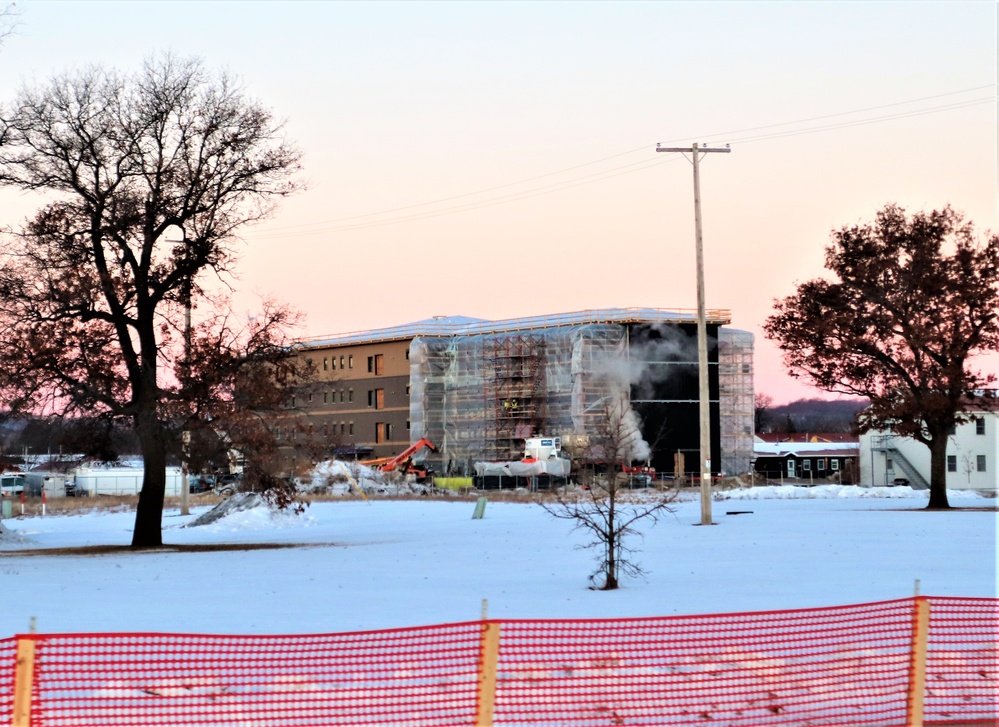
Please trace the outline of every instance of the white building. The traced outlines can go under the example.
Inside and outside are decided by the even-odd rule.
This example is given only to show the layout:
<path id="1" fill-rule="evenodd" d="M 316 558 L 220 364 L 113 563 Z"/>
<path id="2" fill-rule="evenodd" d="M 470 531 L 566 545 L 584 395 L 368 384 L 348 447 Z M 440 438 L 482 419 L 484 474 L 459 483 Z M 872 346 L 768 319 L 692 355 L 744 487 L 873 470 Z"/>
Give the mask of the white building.
<path id="1" fill-rule="evenodd" d="M 970 421 L 957 426 L 948 441 L 946 470 L 946 484 L 948 488 L 997 492 L 999 488 L 999 412 L 976 412 Z M 871 431 L 860 436 L 860 458 L 861 482 L 877 486 L 891 484 L 897 479 L 906 479 L 913 487 L 926 487 L 930 480 L 930 449 L 923 444 L 911 438 L 896 435 L 889 431 Z"/>
<path id="2" fill-rule="evenodd" d="M 24 474 L 27 490 L 31 494 L 40 495 L 43 489 L 48 497 L 63 497 L 71 490 L 78 495 L 111 495 L 116 496 L 137 495 L 141 489 L 143 480 L 143 469 L 139 466 L 103 466 L 95 464 L 79 466 L 66 471 L 33 470 Z M 180 467 L 166 467 L 166 496 L 179 496 L 182 477 Z"/>

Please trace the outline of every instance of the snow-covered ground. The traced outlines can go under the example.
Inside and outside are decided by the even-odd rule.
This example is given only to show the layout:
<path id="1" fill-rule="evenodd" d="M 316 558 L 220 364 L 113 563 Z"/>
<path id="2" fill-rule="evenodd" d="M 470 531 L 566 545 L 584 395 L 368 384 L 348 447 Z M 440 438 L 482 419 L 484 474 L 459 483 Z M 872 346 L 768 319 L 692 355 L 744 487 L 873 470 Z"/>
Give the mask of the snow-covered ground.
<path id="1" fill-rule="evenodd" d="M 101 555 L 26 555 L 17 550 L 129 543 L 134 516 L 131 512 L 107 512 L 4 520 L 9 533 L 0 539 L 0 637 L 26 631 L 33 615 L 41 632 L 142 631 L 265 634 L 351 631 L 479 619 L 482 599 L 488 599 L 488 614 L 496 618 L 620 617 L 769 610 L 877 601 L 912 595 L 916 578 L 927 595 L 997 596 L 997 512 L 966 508 L 995 508 L 997 500 L 957 491 L 949 493 L 954 512 L 923 512 L 927 494 L 906 488 L 784 487 L 721 491 L 713 504 L 714 526 L 702 527 L 696 496 L 676 504 L 675 513 L 631 543 L 640 550 L 635 559 L 649 573 L 645 579 L 626 580 L 618 592 L 589 591 L 587 577 L 594 567 L 593 552 L 575 549 L 586 537 L 531 503 L 489 502 L 483 519 L 472 519 L 474 502 L 429 500 L 316 502 L 300 517 L 258 509 L 231 515 L 209 526 L 180 528 L 205 510 L 196 508 L 189 518 L 167 511 L 164 538 L 170 544 L 253 543 L 300 544 L 305 547 L 203 552 L 129 552 Z"/>

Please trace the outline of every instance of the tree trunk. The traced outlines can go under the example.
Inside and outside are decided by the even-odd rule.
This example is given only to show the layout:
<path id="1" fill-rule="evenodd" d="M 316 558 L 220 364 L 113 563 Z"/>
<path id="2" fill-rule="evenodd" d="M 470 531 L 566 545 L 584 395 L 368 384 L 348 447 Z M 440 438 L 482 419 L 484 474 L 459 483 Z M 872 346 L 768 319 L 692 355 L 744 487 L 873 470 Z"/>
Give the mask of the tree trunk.
<path id="1" fill-rule="evenodd" d="M 941 433 L 933 433 L 932 440 L 929 446 L 931 454 L 930 475 L 930 495 L 928 509 L 949 509 L 950 507 L 947 496 L 946 485 L 946 464 L 948 437 L 945 431 Z"/>
<path id="2" fill-rule="evenodd" d="M 162 515 L 165 495 L 166 473 L 166 451 L 163 427 L 154 411 L 141 413 L 135 417 L 136 432 L 138 436 L 143 457 L 143 484 L 140 492 L 131 546 L 135 548 L 162 546 Z"/>
<path id="3" fill-rule="evenodd" d="M 606 556 L 605 569 L 605 582 L 601 590 L 614 590 L 619 588 L 617 574 L 618 567 L 616 556 L 618 545 L 618 536 L 615 526 L 615 512 L 617 488 L 612 478 L 608 494 L 608 510 L 607 527 L 605 533 Z M 611 473 L 610 478 L 616 477 L 615 473 Z"/>

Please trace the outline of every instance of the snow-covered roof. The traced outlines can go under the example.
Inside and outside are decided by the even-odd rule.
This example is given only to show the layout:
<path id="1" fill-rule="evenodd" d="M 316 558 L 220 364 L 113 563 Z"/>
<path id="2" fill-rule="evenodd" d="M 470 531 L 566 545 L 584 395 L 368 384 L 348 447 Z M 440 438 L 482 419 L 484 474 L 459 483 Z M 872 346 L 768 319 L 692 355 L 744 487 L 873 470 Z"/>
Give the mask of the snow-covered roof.
<path id="1" fill-rule="evenodd" d="M 602 323 L 628 324 L 633 323 L 694 323 L 697 319 L 696 311 L 687 309 L 631 308 L 607 308 L 493 321 L 463 316 L 439 316 L 393 327 L 307 338 L 298 341 L 299 345 L 309 348 L 317 348 L 410 339 L 418 337 L 443 337 L 500 333 Z M 730 311 L 715 309 L 706 311 L 707 323 L 722 325 L 730 323 L 731 319 Z"/>
<path id="2" fill-rule="evenodd" d="M 859 442 L 841 442 L 837 443 L 825 442 L 771 442 L 755 441 L 754 446 L 754 456 L 777 457 L 787 456 L 806 457 L 855 456 L 859 454 Z"/>

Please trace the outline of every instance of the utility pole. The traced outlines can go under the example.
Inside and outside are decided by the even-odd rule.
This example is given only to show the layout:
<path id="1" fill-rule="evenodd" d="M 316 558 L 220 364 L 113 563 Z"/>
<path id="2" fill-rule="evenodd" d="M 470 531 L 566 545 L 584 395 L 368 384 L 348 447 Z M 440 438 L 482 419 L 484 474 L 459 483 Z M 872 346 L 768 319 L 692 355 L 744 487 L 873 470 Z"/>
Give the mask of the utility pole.
<path id="1" fill-rule="evenodd" d="M 182 293 L 185 307 L 184 334 L 184 361 L 183 368 L 185 380 L 184 385 L 189 385 L 191 372 L 192 324 L 192 275 L 189 271 L 185 276 Z M 189 479 L 190 475 L 188 459 L 189 455 L 191 434 L 186 426 L 182 436 L 182 459 L 180 493 L 180 515 L 190 515 L 189 500 Z M 185 263 L 190 260 L 190 247 L 184 230 L 183 241 L 185 249 Z"/>
<path id="2" fill-rule="evenodd" d="M 701 525 L 713 525 L 711 491 L 711 443 L 709 381 L 704 283 L 703 249 L 700 198 L 699 158 L 703 153 L 728 153 L 732 150 L 728 146 L 715 148 L 702 147 L 695 143 L 690 147 L 662 147 L 657 143 L 656 152 L 691 153 L 693 168 L 697 291 L 697 329 L 699 398 L 701 493 Z"/>

